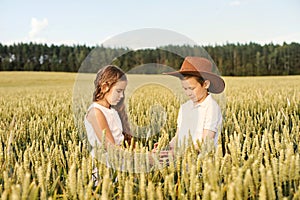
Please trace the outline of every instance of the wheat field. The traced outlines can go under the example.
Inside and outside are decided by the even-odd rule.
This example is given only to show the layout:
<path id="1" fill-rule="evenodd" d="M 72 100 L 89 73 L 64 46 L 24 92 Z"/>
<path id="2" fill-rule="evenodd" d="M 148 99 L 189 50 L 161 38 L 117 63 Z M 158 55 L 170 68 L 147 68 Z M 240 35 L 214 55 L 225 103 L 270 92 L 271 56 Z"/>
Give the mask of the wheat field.
<path id="1" fill-rule="evenodd" d="M 300 76 L 262 77 L 225 77 L 226 89 L 221 102 L 224 116 L 223 127 L 219 139 L 218 148 L 200 154 L 192 147 L 187 150 L 173 162 L 157 170 L 136 173 L 127 171 L 119 171 L 92 160 L 86 140 L 82 135 L 82 127 L 77 126 L 74 118 L 72 97 L 76 73 L 15 72 L 0 72 L 0 199 L 192 199 L 300 199 L 300 157 L 299 153 L 300 143 Z M 155 83 L 156 76 L 148 77 L 151 83 L 140 87 L 127 96 L 127 108 L 131 122 L 137 126 L 133 130 L 136 135 L 136 151 L 147 152 L 152 149 L 154 141 L 164 146 L 174 134 L 179 106 L 185 99 L 174 95 L 174 91 Z M 151 117 L 149 109 L 150 104 L 157 104 L 165 114 Z M 98 166 L 99 178 L 97 186 L 92 180 L 93 165 Z M 153 132 L 149 137 L 139 137 L 145 130 L 138 127 L 150 127 Z M 133 75 L 129 75 L 130 85 L 139 79 Z M 162 124 L 154 123 L 158 119 L 154 117 L 163 117 Z M 178 82 L 173 83 L 180 90 Z M 144 75 L 143 80 L 149 80 Z"/>

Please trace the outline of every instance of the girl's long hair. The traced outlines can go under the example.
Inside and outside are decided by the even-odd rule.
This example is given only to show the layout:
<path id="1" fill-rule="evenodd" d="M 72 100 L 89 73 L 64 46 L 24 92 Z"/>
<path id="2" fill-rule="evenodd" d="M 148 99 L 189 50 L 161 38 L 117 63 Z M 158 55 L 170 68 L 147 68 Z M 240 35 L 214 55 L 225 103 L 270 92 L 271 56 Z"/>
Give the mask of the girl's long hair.
<path id="1" fill-rule="evenodd" d="M 107 65 L 99 70 L 97 73 L 96 78 L 94 82 L 95 88 L 95 90 L 93 94 L 93 101 L 97 101 L 103 99 L 106 93 L 108 93 L 113 86 L 119 81 L 127 81 L 127 78 L 125 72 L 123 71 L 118 67 L 114 65 Z M 124 103 L 125 95 L 120 102 L 116 105 L 112 106 L 118 113 L 122 123 L 124 139 L 130 145 L 131 140 L 132 136 L 128 119 L 128 116 L 126 112 L 126 108 Z M 106 83 L 109 89 L 106 92 L 102 91 L 102 85 Z"/>

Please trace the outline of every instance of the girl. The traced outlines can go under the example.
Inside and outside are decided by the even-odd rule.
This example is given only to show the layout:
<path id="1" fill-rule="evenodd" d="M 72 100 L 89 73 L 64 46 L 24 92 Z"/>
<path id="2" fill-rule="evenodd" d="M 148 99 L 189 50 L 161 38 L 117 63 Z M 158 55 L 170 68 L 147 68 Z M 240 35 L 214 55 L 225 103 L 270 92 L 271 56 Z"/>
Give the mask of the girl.
<path id="1" fill-rule="evenodd" d="M 87 133 L 88 140 L 92 148 L 91 154 L 93 158 L 98 157 L 103 155 L 95 155 L 96 146 L 104 147 L 106 149 L 110 146 L 120 146 L 125 139 L 130 143 L 131 137 L 127 114 L 125 113 L 124 96 L 124 92 L 126 88 L 127 84 L 127 79 L 125 73 L 121 69 L 116 66 L 112 65 L 108 65 L 98 71 L 94 82 L 95 88 L 93 95 L 93 102 L 88 109 L 84 119 L 84 122 Z M 110 163 L 108 163 L 108 158 L 105 158 L 106 165 L 110 166 Z M 92 177 L 97 179 L 97 167 L 94 170 L 96 177 Z M 105 142 L 101 141 L 105 138 Z M 107 154 L 104 155 L 107 157 Z"/>

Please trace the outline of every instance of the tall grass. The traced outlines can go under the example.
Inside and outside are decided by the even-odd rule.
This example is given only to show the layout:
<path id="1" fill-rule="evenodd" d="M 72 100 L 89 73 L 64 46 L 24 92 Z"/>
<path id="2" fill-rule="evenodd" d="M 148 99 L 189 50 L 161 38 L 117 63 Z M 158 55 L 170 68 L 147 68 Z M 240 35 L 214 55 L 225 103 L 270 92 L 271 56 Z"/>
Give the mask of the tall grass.
<path id="1" fill-rule="evenodd" d="M 89 153 L 86 141 L 82 139 L 73 118 L 72 101 L 72 89 L 76 74 L 52 73 L 17 73 L 0 72 L 0 195 L 2 199 L 284 199 L 300 199 L 300 159 L 299 154 L 300 134 L 300 80 L 300 76 L 280 77 L 225 77 L 226 85 L 226 104 L 225 115 L 222 132 L 219 138 L 219 144 L 215 151 L 199 155 L 195 148 L 190 148 L 182 155 L 178 155 L 175 162 L 166 167 L 143 173 L 137 173 L 117 171 L 107 167 L 100 162 L 93 161 Z M 162 124 L 155 123 L 158 127 L 151 128 L 155 132 L 148 138 L 137 139 L 137 149 L 141 151 L 150 151 L 155 141 L 160 141 L 160 145 L 164 146 L 173 135 L 176 128 L 176 119 L 179 106 L 182 101 L 174 96 L 165 88 L 155 85 L 143 86 L 132 95 L 128 102 L 128 110 L 131 121 L 140 126 L 150 127 L 157 118 L 151 118 L 149 107 L 154 101 L 159 105 L 158 110 L 166 112 L 166 122 Z M 97 166 L 100 175 L 98 185 L 94 186 L 92 179 L 93 164 Z"/>

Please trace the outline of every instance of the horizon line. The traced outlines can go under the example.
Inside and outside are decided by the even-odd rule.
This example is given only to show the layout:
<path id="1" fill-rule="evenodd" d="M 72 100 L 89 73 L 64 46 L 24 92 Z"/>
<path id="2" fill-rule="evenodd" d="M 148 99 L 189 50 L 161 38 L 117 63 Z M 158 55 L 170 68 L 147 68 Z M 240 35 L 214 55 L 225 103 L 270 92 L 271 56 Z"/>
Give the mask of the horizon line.
<path id="1" fill-rule="evenodd" d="M 293 43 L 300 44 L 300 42 L 294 41 L 284 41 L 280 43 L 279 42 L 275 43 L 275 42 L 262 43 L 253 41 L 243 42 L 234 42 L 226 41 L 225 43 L 219 44 L 220 43 L 210 44 L 211 43 L 200 45 L 202 44 L 189 45 L 191 44 L 171 44 L 159 46 L 160 45 L 158 45 L 153 48 L 156 48 L 168 46 L 212 46 L 212 47 L 228 45 L 240 45 L 257 44 L 262 46 L 267 45 L 279 45 L 281 46 L 285 44 L 289 45 Z M 0 42 L 0 45 L 5 46 L 11 46 L 23 44 L 45 45 L 46 45 L 49 47 L 53 45 L 56 46 L 67 46 L 71 47 L 76 46 L 85 46 L 93 48 L 96 47 L 103 47 L 101 46 L 108 48 L 128 48 L 130 47 L 122 46 L 114 46 L 114 47 L 101 44 L 96 44 L 92 45 L 84 43 L 80 43 L 66 44 L 62 43 L 58 44 L 56 43 L 42 42 L 30 41 L 26 41 L 24 42 L 20 41 L 18 42 L 8 43 L 4 42 Z"/>

